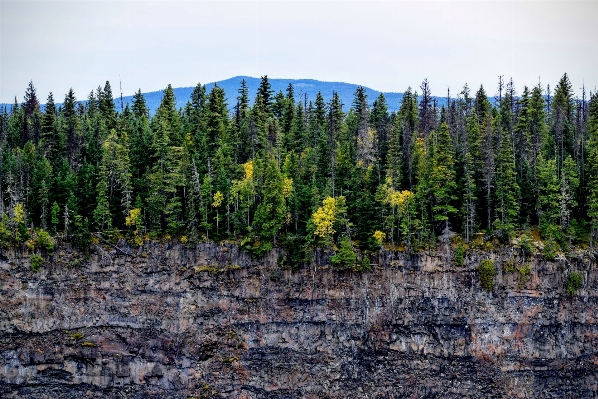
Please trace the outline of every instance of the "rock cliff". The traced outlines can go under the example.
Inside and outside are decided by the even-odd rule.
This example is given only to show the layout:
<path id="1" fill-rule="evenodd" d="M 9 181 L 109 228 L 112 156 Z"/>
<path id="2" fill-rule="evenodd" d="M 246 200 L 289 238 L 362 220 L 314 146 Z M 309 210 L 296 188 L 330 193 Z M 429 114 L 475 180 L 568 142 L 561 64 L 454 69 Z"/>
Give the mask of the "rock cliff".
<path id="1" fill-rule="evenodd" d="M 326 254 L 317 257 L 319 265 L 293 272 L 279 267 L 281 253 L 274 251 L 262 259 L 253 259 L 233 245 L 203 244 L 191 247 L 170 243 L 147 243 L 142 248 L 119 251 L 96 245 L 86 254 L 62 244 L 36 274 L 30 267 L 30 252 L 13 250 L 0 251 L 0 398 L 14 398 L 418 398 L 598 398 L 598 271 L 593 255 L 583 252 L 551 263 L 539 258 L 525 260 L 530 269 L 517 271 L 524 259 L 500 253 L 469 253 L 463 267 L 455 267 L 449 257 L 425 255 L 412 256 L 385 250 L 372 259 L 373 269 L 367 273 L 340 272 L 329 268 Z M 480 288 L 477 270 L 481 258 L 495 258 L 496 271 L 492 293 Z M 566 277 L 572 269 L 583 273 L 583 285 L 574 296 L 565 293 Z"/>

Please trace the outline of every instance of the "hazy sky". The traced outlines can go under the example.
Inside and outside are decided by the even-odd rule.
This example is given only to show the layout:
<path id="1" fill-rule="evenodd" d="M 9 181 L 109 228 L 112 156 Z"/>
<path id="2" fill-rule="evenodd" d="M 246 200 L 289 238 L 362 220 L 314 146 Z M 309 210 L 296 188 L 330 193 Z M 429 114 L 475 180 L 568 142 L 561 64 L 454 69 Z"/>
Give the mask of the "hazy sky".
<path id="1" fill-rule="evenodd" d="M 499 74 L 513 78 L 519 90 L 525 85 L 534 86 L 541 80 L 554 86 L 564 72 L 568 73 L 576 91 L 585 83 L 588 92 L 598 86 L 598 2 L 371 2 L 316 2 L 196 1 L 178 2 L 139 1 L 13 2 L 1 0 L 0 5 L 0 102 L 22 101 L 26 86 L 32 79 L 43 101 L 51 90 L 59 102 L 71 86 L 79 99 L 85 99 L 91 90 L 110 79 L 115 96 L 121 76 L 123 94 L 128 95 L 140 88 L 145 92 L 163 89 L 169 83 L 176 87 L 206 83 L 239 75 L 260 76 L 265 74 L 273 78 L 305 78 L 361 84 L 382 91 L 404 91 L 408 86 L 417 87 L 425 77 L 429 80 L 433 94 L 444 96 L 449 85 L 454 94 L 466 82 L 475 90 L 482 83 L 490 95 L 495 93 Z"/>

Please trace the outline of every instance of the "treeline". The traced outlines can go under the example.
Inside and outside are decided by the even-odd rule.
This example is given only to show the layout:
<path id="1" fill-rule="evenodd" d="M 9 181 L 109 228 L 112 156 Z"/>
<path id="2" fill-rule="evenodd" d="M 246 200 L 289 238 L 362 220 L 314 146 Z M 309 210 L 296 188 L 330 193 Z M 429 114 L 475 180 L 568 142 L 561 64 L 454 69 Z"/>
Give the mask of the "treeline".
<path id="1" fill-rule="evenodd" d="M 598 236 L 598 95 L 575 97 L 566 73 L 552 90 L 538 86 L 517 92 L 512 80 L 506 84 L 500 77 L 495 102 L 490 102 L 483 86 L 473 95 L 467 85 L 442 108 L 437 107 L 426 80 L 420 85 L 420 93 L 407 88 L 397 113 L 389 113 L 383 93 L 369 106 L 363 87 L 356 90 L 349 113 L 343 113 L 341 100 L 336 93 L 328 104 L 320 94 L 311 100 L 297 97 L 291 84 L 285 92 L 273 93 L 265 75 L 251 107 L 246 83 L 242 81 L 230 114 L 224 90 L 216 86 L 209 92 L 199 83 L 184 108 L 176 110 L 173 89 L 168 85 L 156 114 L 151 117 L 140 90 L 130 107 L 116 107 L 109 82 L 90 93 L 85 102 L 78 102 L 71 89 L 58 108 L 51 93 L 42 109 L 32 82 L 27 89 L 23 102 L 0 114 L 0 239 L 4 245 L 27 242 L 44 232 L 65 236 L 82 245 L 89 243 L 91 231 L 106 237 L 125 236 L 140 243 L 145 238 L 169 236 L 184 240 L 235 240 L 258 255 L 275 245 L 289 248 L 293 262 L 300 262 L 315 247 L 340 247 L 339 262 L 357 246 L 369 252 L 386 243 L 412 250 L 437 244 L 439 238 L 458 234 L 465 243 L 481 237 L 508 243 L 537 231 L 550 250 L 586 243 L 593 244 Z"/>

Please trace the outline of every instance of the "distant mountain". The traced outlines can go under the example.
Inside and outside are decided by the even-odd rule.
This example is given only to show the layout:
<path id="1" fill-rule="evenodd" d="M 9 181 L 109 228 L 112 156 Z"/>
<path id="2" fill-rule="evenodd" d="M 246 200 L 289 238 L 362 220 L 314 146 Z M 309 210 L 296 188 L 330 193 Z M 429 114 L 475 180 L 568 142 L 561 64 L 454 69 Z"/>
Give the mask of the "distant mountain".
<path id="1" fill-rule="evenodd" d="M 330 101 L 334 92 L 338 93 L 343 103 L 343 109 L 347 112 L 352 103 L 354 94 L 359 85 L 340 82 L 326 82 L 309 79 L 269 79 L 274 93 L 281 91 L 286 94 L 286 89 L 289 83 L 293 84 L 295 91 L 296 101 L 303 100 L 307 94 L 307 101 L 314 101 L 318 92 L 321 92 L 326 103 Z M 247 76 L 238 76 L 229 79 L 205 84 L 208 92 L 216 85 L 225 90 L 229 109 L 232 110 L 235 106 L 241 81 L 245 79 L 249 92 L 251 105 L 260 84 L 261 79 Z M 174 88 L 178 107 L 184 107 L 189 100 L 194 87 Z M 162 98 L 162 91 L 144 93 L 148 107 L 153 114 L 159 106 Z M 390 92 L 384 93 L 390 111 L 397 111 L 400 104 L 402 93 L 395 93 Z M 379 96 L 380 92 L 369 88 L 365 88 L 370 104 Z M 132 102 L 132 96 L 123 97 L 123 105 Z M 120 99 L 116 99 L 119 106 Z"/>
<path id="2" fill-rule="evenodd" d="M 307 101 L 314 101 L 318 92 L 321 92 L 325 101 L 329 103 L 334 92 L 338 93 L 342 101 L 344 110 L 348 111 L 351 106 L 354 94 L 359 85 L 340 82 L 327 82 L 310 79 L 269 79 L 274 93 L 281 91 L 286 94 L 286 89 L 289 83 L 293 84 L 295 91 L 296 101 L 303 101 L 307 94 Z M 229 109 L 232 110 L 236 104 L 236 99 L 241 80 L 245 79 L 249 90 L 250 102 L 252 104 L 261 79 L 247 76 L 237 76 L 232 78 L 206 84 L 208 93 L 216 84 L 225 90 Z M 154 114 L 162 99 L 163 91 L 143 93 L 151 113 Z M 194 87 L 174 88 L 178 108 L 184 107 L 189 99 Z M 389 111 L 398 111 L 403 94 L 394 92 L 384 92 Z M 369 88 L 365 87 L 370 105 L 379 96 L 380 92 Z M 133 96 L 123 96 L 123 106 L 132 103 Z M 438 106 L 446 104 L 446 98 L 437 97 Z M 120 97 L 116 97 L 115 102 L 118 110 L 120 108 Z M 0 104 L 10 110 L 14 104 Z"/>

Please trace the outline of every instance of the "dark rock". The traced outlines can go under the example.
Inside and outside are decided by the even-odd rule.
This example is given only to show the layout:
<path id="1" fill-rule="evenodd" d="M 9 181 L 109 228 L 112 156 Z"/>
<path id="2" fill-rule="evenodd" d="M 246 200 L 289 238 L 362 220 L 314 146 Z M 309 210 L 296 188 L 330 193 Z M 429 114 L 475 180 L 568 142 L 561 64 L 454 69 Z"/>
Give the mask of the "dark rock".
<path id="1" fill-rule="evenodd" d="M 37 274 L 30 269 L 26 251 L 4 251 L 0 253 L 0 398 L 205 398 L 210 397 L 265 398 L 598 398 L 598 276 L 594 254 L 580 253 L 568 259 L 569 264 L 532 259 L 530 276 L 524 280 L 500 267 L 500 254 L 469 253 L 464 268 L 448 264 L 446 254 L 409 255 L 391 251 L 380 251 L 371 271 L 363 274 L 332 270 L 328 251 L 317 251 L 317 266 L 295 271 L 279 269 L 280 253 L 276 250 L 261 259 L 253 259 L 233 245 L 201 244 L 193 248 L 173 243 L 148 243 L 138 250 L 119 240 L 119 250 L 109 247 L 92 248 L 88 255 L 67 246 L 58 247 L 55 254 Z M 496 258 L 497 269 L 492 293 L 481 290 L 476 270 L 482 255 Z M 572 267 L 584 274 L 584 287 L 573 296 L 565 294 L 566 269 Z"/>

